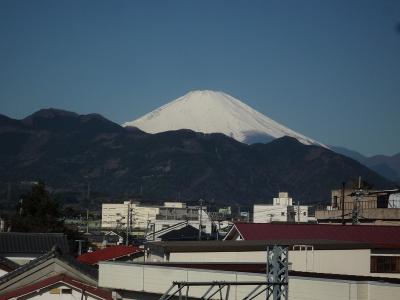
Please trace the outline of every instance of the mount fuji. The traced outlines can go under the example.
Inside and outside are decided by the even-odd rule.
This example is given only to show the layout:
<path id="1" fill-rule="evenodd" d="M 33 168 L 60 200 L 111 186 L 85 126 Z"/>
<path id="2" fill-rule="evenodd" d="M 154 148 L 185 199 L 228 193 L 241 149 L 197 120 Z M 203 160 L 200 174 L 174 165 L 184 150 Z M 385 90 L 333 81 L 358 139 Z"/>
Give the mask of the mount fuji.
<path id="1" fill-rule="evenodd" d="M 287 136 L 295 138 L 302 143 L 308 145 L 317 145 L 327 147 L 321 143 L 316 141 L 284 126 L 266 116 L 247 105 L 241 101 L 223 92 L 206 90 L 200 91 L 190 92 L 133 121 L 127 122 L 122 125 L 125 127 L 136 127 L 148 133 L 157 133 L 167 131 L 183 129 L 189 129 L 197 132 L 208 133 L 222 133 L 239 141 L 244 143 L 251 144 L 257 142 L 261 142 L 265 143 L 280 137 Z"/>

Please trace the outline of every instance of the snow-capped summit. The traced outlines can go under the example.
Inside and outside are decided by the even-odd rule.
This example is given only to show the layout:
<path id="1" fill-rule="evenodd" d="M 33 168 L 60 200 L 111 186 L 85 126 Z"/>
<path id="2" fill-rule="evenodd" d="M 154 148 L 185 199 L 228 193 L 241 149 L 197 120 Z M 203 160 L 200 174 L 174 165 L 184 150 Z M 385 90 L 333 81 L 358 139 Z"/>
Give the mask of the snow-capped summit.
<path id="1" fill-rule="evenodd" d="M 133 126 L 149 133 L 155 133 L 172 130 L 185 129 L 190 129 L 197 132 L 210 133 L 222 133 L 235 139 L 241 142 L 249 143 L 258 142 L 266 142 L 284 136 L 294 137 L 301 142 L 308 145 L 313 144 L 324 146 L 324 145 L 314 140 L 296 132 L 278 123 L 250 107 L 239 100 L 223 92 L 206 90 L 192 91 L 177 99 L 133 121 L 124 123 L 123 126 Z"/>

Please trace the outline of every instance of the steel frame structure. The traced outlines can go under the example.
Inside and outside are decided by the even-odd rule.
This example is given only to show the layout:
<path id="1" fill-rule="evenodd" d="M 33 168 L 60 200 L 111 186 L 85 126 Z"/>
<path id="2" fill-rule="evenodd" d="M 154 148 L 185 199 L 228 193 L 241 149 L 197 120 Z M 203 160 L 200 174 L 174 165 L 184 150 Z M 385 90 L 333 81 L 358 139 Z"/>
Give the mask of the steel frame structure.
<path id="1" fill-rule="evenodd" d="M 281 300 L 288 300 L 288 246 L 277 246 L 276 245 L 267 248 L 267 262 L 266 266 L 267 280 L 267 292 L 266 299 Z"/>
<path id="2" fill-rule="evenodd" d="M 241 300 L 252 300 L 264 292 L 266 292 L 266 300 L 288 300 L 288 246 L 279 246 L 275 245 L 267 248 L 266 277 L 266 281 L 232 281 L 234 282 L 224 281 L 196 282 L 174 281 L 171 286 L 158 300 L 168 300 L 179 296 L 179 300 L 190 299 L 189 294 L 190 287 L 202 286 L 208 288 L 200 298 L 200 299 L 205 300 L 216 299 L 216 294 L 219 300 L 228 300 L 230 292 L 231 286 L 255 286 L 253 290 Z"/>

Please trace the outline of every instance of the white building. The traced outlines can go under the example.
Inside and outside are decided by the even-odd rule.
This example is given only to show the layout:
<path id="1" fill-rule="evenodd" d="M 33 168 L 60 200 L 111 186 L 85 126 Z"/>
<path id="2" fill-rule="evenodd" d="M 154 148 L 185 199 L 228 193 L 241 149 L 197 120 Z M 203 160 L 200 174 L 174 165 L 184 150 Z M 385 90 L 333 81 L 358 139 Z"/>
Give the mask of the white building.
<path id="1" fill-rule="evenodd" d="M 124 201 L 124 203 L 114 204 L 102 204 L 102 228 L 115 229 L 126 229 L 128 221 L 126 220 L 130 219 L 131 229 L 147 230 L 146 234 L 151 235 L 151 239 L 157 240 L 157 232 L 166 233 L 169 228 L 174 229 L 178 229 L 176 225 L 180 224 L 183 226 L 190 225 L 199 229 L 201 221 L 203 233 L 211 233 L 212 225 L 211 220 L 204 207 L 201 211 L 199 207 L 187 207 L 185 203 L 177 202 L 164 202 L 164 206 L 145 206 L 129 201 Z"/>
<path id="2" fill-rule="evenodd" d="M 107 203 L 102 204 L 102 228 L 109 228 L 113 229 L 118 228 L 126 228 L 128 222 L 127 221 L 129 218 L 132 228 L 146 229 L 150 221 L 154 223 L 156 216 L 159 212 L 159 207 L 153 206 L 143 206 L 136 202 L 128 201 L 124 201 L 124 203 L 115 203 Z"/>
<path id="3" fill-rule="evenodd" d="M 289 196 L 287 192 L 279 192 L 278 198 L 273 198 L 273 204 L 257 204 L 253 206 L 253 222 L 258 223 L 283 222 L 309 222 L 308 210 L 308 206 L 297 205 L 293 205 L 293 199 Z"/>
<path id="4" fill-rule="evenodd" d="M 155 221 L 149 224 L 149 229 L 146 238 L 149 240 L 158 241 L 160 236 L 172 230 L 179 229 L 186 226 L 186 225 L 190 225 L 196 228 L 200 228 L 200 221 L 202 233 L 211 234 L 212 228 L 212 221 L 210 217 L 207 213 L 205 208 L 201 209 L 198 207 L 191 207 L 163 206 L 165 207 L 160 207 L 159 214 L 156 215 Z"/>

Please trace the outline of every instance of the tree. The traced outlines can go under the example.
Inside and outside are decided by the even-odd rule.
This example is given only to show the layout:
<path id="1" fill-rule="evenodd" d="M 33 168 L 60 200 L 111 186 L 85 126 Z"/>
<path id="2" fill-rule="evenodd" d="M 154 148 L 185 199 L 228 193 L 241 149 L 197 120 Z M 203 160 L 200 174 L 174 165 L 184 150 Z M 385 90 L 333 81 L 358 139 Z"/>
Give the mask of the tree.
<path id="1" fill-rule="evenodd" d="M 29 232 L 65 232 L 63 222 L 57 201 L 52 198 L 47 191 L 44 182 L 40 182 L 32 186 L 31 191 L 22 197 L 16 212 L 11 221 L 12 231 Z"/>

